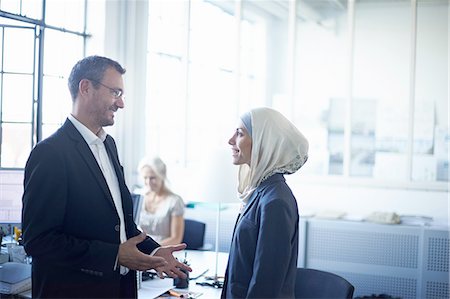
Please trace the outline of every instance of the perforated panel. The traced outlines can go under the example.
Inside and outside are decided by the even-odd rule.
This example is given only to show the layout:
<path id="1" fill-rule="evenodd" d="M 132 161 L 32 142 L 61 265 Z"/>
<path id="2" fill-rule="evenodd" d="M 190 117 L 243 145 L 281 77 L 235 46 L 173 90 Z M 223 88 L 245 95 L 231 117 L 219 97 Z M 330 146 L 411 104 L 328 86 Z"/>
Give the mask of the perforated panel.
<path id="1" fill-rule="evenodd" d="M 428 299 L 437 298 L 435 299 L 442 298 L 450 298 L 449 283 L 433 282 L 429 281 L 426 285 L 426 298 Z"/>
<path id="2" fill-rule="evenodd" d="M 427 270 L 432 271 L 445 272 L 449 272 L 449 267 L 450 245 L 450 239 L 446 238 L 429 238 L 428 249 Z"/>
<path id="3" fill-rule="evenodd" d="M 355 288 L 354 297 L 359 296 L 368 296 L 374 294 L 386 294 L 395 297 L 399 297 L 403 299 L 410 299 L 417 298 L 417 280 L 415 279 L 375 275 L 371 275 L 352 273 L 343 273 L 341 272 L 338 274 L 345 278 L 353 284 Z"/>
<path id="4" fill-rule="evenodd" d="M 347 262 L 410 268 L 418 268 L 418 263 L 419 237 L 415 235 L 384 233 L 369 231 L 360 231 L 344 230 L 320 227 L 312 227 L 309 235 L 307 247 L 310 258 L 322 259 L 343 262 Z"/>

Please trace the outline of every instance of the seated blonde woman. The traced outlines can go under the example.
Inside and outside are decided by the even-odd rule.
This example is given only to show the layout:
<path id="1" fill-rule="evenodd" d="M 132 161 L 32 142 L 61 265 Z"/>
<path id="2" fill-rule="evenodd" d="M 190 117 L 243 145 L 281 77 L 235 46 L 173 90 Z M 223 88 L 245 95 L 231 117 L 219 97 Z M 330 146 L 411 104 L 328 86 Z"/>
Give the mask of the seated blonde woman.
<path id="1" fill-rule="evenodd" d="M 171 191 L 167 186 L 166 165 L 158 156 L 153 158 L 145 158 L 139 163 L 138 170 L 144 181 L 145 188 L 140 192 L 144 198 L 139 219 L 139 224 L 143 231 L 149 235 L 162 246 L 167 245 L 174 245 L 182 242 L 184 230 L 184 216 L 185 206 L 181 197 Z"/>

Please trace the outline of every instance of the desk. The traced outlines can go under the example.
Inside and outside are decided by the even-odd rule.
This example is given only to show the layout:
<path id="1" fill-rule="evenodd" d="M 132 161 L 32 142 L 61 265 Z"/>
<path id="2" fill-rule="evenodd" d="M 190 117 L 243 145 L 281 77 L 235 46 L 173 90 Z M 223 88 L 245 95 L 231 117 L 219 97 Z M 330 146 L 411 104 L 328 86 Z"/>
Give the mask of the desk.
<path id="1" fill-rule="evenodd" d="M 206 270 L 205 276 L 215 276 L 216 254 L 214 251 L 206 251 L 186 250 L 173 254 L 180 260 L 184 260 L 185 254 L 190 265 L 193 270 L 190 274 L 191 278 L 196 277 Z M 190 280 L 188 289 L 173 289 L 176 291 L 184 292 L 188 291 L 202 294 L 198 299 L 209 299 L 220 298 L 220 296 L 222 289 L 217 289 L 210 286 L 201 286 L 196 284 L 197 280 L 201 280 L 202 278 L 195 280 Z M 155 278 L 142 282 L 141 287 L 138 292 L 138 298 L 149 298 L 149 294 L 153 294 L 155 287 L 173 286 L 173 279 L 168 278 L 162 279 Z M 218 270 L 217 272 L 219 277 L 224 275 L 228 258 L 228 253 L 219 252 L 218 261 Z M 174 298 L 172 297 L 163 297 L 166 298 Z"/>
<path id="2" fill-rule="evenodd" d="M 173 289 L 176 291 L 184 292 L 188 291 L 202 294 L 198 299 L 211 299 L 220 298 L 222 288 L 221 290 L 210 286 L 201 286 L 196 284 L 196 280 L 190 280 L 188 289 L 179 289 L 173 288 L 173 279 L 169 278 L 163 279 L 155 278 L 142 282 L 141 287 L 138 291 L 138 299 L 150 299 L 154 297 L 155 288 L 165 287 L 167 289 Z M 205 276 L 215 276 L 216 255 L 214 251 L 207 251 L 185 250 L 186 251 L 175 252 L 174 256 L 183 261 L 186 252 L 187 259 L 194 271 L 190 273 L 190 277 L 193 278 L 201 274 L 206 270 Z M 228 253 L 219 252 L 218 261 L 218 270 L 217 272 L 219 277 L 224 275 L 228 259 Z M 20 298 L 31 298 L 31 290 L 29 290 L 16 296 Z M 166 298 L 174 298 L 172 297 L 163 297 Z"/>

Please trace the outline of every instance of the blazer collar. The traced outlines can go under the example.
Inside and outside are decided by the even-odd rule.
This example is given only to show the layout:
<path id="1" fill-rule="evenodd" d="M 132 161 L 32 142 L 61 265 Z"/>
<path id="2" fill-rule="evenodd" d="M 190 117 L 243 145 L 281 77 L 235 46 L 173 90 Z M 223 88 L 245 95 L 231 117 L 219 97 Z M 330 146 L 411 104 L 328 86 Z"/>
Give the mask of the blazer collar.
<path id="1" fill-rule="evenodd" d="M 261 197 L 257 195 L 267 188 L 267 186 L 279 181 L 285 181 L 283 174 L 277 173 L 269 177 L 265 180 L 258 186 L 251 196 L 245 208 L 240 217 L 244 216 L 257 201 L 258 197 L 259 199 Z"/>

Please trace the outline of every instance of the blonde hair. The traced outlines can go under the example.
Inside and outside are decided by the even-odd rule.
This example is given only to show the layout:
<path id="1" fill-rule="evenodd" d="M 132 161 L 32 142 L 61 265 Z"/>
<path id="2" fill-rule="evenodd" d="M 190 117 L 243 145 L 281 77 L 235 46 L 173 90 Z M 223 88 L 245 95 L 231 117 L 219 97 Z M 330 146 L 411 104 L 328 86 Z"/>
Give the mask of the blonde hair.
<path id="1" fill-rule="evenodd" d="M 163 182 L 163 187 L 167 192 L 172 193 L 168 186 L 169 183 L 167 177 L 167 168 L 165 163 L 157 156 L 151 157 L 147 157 L 147 156 L 142 159 L 141 160 L 138 165 L 138 172 L 141 172 L 144 167 L 148 167 L 152 169 L 155 173 Z"/>

